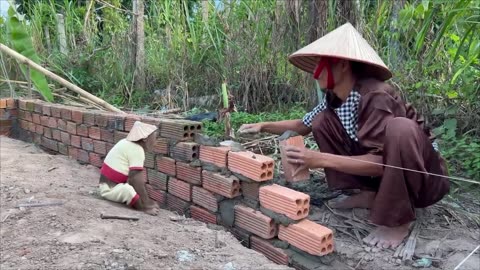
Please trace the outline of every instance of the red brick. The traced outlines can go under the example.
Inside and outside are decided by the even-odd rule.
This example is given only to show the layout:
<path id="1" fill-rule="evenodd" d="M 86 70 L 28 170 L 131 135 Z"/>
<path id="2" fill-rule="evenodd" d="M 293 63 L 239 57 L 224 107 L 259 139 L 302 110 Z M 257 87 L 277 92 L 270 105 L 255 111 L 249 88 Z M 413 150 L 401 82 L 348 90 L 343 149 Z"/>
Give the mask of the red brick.
<path id="1" fill-rule="evenodd" d="M 148 116 L 145 116 L 141 118 L 141 122 L 153 125 L 159 128 L 162 121 L 162 119 Z"/>
<path id="2" fill-rule="evenodd" d="M 265 215 L 260 212 L 248 207 L 241 205 L 235 205 L 235 226 L 239 227 L 248 231 L 265 239 L 270 239 L 276 236 L 278 228 L 273 219 Z"/>
<path id="3" fill-rule="evenodd" d="M 110 118 L 108 122 L 107 129 L 117 130 L 120 131 L 124 131 L 124 127 L 125 117 L 126 116 L 116 115 Z"/>
<path id="4" fill-rule="evenodd" d="M 29 112 L 34 112 L 35 108 L 35 103 L 32 101 L 26 101 L 26 110 L 31 111 Z"/>
<path id="5" fill-rule="evenodd" d="M 254 250 L 263 254 L 270 260 L 280 265 L 288 265 L 289 263 L 289 258 L 288 254 L 285 249 L 278 248 L 274 246 L 268 241 L 260 238 L 256 236 L 252 236 L 250 239 L 251 248 Z"/>
<path id="6" fill-rule="evenodd" d="M 166 192 L 167 188 L 167 185 L 169 176 L 154 169 L 147 169 L 147 175 L 148 183 L 151 185 L 156 189 L 165 190 Z"/>
<path id="7" fill-rule="evenodd" d="M 95 152 L 99 154 L 106 155 L 106 142 L 95 140 L 93 141 L 94 151 Z"/>
<path id="8" fill-rule="evenodd" d="M 55 140 L 60 141 L 61 139 L 60 130 L 54 129 L 52 129 L 52 138 Z"/>
<path id="9" fill-rule="evenodd" d="M 182 215 L 187 214 L 189 209 L 190 203 L 187 202 L 179 198 L 174 196 L 169 193 L 167 193 L 167 208 L 172 211 L 178 213 L 176 214 Z"/>
<path id="10" fill-rule="evenodd" d="M 7 108 L 7 104 L 6 99 L 0 99 L 0 108 L 3 109 Z"/>
<path id="11" fill-rule="evenodd" d="M 287 160 L 286 152 L 282 149 L 287 146 L 294 146 L 303 149 L 305 149 L 304 141 L 303 136 L 295 136 L 284 140 L 280 140 L 279 144 L 280 146 L 281 157 L 281 161 L 284 173 L 285 179 L 290 182 L 295 182 L 308 180 L 310 177 L 310 173 L 308 168 L 303 169 L 294 176 L 293 173 L 298 169 L 300 165 L 291 164 Z"/>
<path id="12" fill-rule="evenodd" d="M 71 135 L 70 142 L 71 140 L 71 145 L 77 147 L 77 148 L 81 148 L 81 137 L 73 135 Z"/>
<path id="13" fill-rule="evenodd" d="M 106 146 L 107 153 L 111 151 L 110 150 L 114 147 L 114 144 L 110 143 L 107 143 Z"/>
<path id="14" fill-rule="evenodd" d="M 133 125 L 136 121 L 140 121 L 141 119 L 141 117 L 137 115 L 134 115 L 130 114 L 125 118 L 124 127 L 125 131 L 130 131 L 133 126 Z"/>
<path id="15" fill-rule="evenodd" d="M 238 196 L 241 194 L 240 190 L 241 188 L 239 179 L 233 176 L 226 177 L 218 173 L 208 172 L 210 171 L 202 170 L 202 184 L 203 188 L 212 192 L 219 194 L 228 198 L 233 198 Z"/>
<path id="16" fill-rule="evenodd" d="M 55 117 L 51 117 L 49 118 L 48 127 L 53 128 L 55 128 L 56 130 L 57 126 L 57 119 Z"/>
<path id="17" fill-rule="evenodd" d="M 44 132 L 43 127 L 42 125 L 41 125 L 36 125 L 36 133 L 42 135 L 43 135 L 43 130 Z"/>
<path id="18" fill-rule="evenodd" d="M 41 124 L 40 115 L 36 113 L 33 113 L 32 116 L 32 122 L 36 124 Z"/>
<path id="19" fill-rule="evenodd" d="M 68 156 L 76 160 L 78 160 L 78 150 L 80 150 L 74 147 L 69 146 L 68 149 Z"/>
<path id="20" fill-rule="evenodd" d="M 123 132 L 115 130 L 114 133 L 114 142 L 116 143 L 123 139 L 127 137 L 128 133 L 127 132 Z"/>
<path id="21" fill-rule="evenodd" d="M 161 138 L 161 137 L 156 139 L 156 143 L 154 147 L 153 152 L 160 154 L 168 154 L 169 152 L 169 147 L 168 140 L 165 138 Z"/>
<path id="22" fill-rule="evenodd" d="M 150 152 L 145 152 L 145 156 L 144 167 L 149 168 L 155 168 L 155 154 L 154 154 Z"/>
<path id="23" fill-rule="evenodd" d="M 67 121 L 67 132 L 71 134 L 76 135 L 77 131 L 76 133 L 77 128 L 77 124 L 73 122 Z"/>
<path id="24" fill-rule="evenodd" d="M 110 130 L 104 129 L 102 129 L 100 130 L 101 134 L 101 140 L 104 141 L 112 143 L 114 143 L 114 132 Z"/>
<path id="25" fill-rule="evenodd" d="M 90 163 L 89 154 L 87 151 L 80 149 L 78 149 L 77 160 L 84 163 Z"/>
<path id="26" fill-rule="evenodd" d="M 24 111 L 24 119 L 27 121 L 32 122 L 33 118 L 32 120 L 32 113 L 28 111 Z"/>
<path id="27" fill-rule="evenodd" d="M 178 140 L 178 141 L 193 140 L 194 134 L 200 132 L 202 127 L 202 123 L 198 122 L 183 120 L 176 120 L 164 119 L 161 123 L 160 135 L 163 137 Z"/>
<path id="28" fill-rule="evenodd" d="M 166 204 L 166 200 L 167 194 L 166 192 L 162 190 L 156 189 L 152 186 L 148 184 L 146 184 L 146 190 L 149 197 L 150 198 L 155 201 L 161 206 L 163 206 Z"/>
<path id="29" fill-rule="evenodd" d="M 24 100 L 19 100 L 18 105 L 19 103 L 19 108 L 22 110 L 27 110 L 26 101 Z"/>
<path id="30" fill-rule="evenodd" d="M 293 246 L 312 255 L 318 256 L 322 256 L 333 252 L 334 248 L 333 234 L 332 230 L 328 228 L 307 219 L 305 219 L 297 223 L 289 225 L 288 227 L 280 225 L 278 238 L 287 242 Z"/>
<path id="31" fill-rule="evenodd" d="M 86 150 L 87 151 L 92 151 L 94 150 L 93 139 L 82 137 L 81 139 L 82 149 Z"/>
<path id="32" fill-rule="evenodd" d="M 201 206 L 213 212 L 217 212 L 218 210 L 218 203 L 221 198 L 218 194 L 218 196 L 209 191 L 199 187 L 195 186 L 193 186 L 192 191 L 192 201 L 196 204 Z"/>
<path id="33" fill-rule="evenodd" d="M 61 118 L 61 108 L 63 108 L 59 105 L 51 105 L 50 107 L 51 115 L 52 117 Z"/>
<path id="34" fill-rule="evenodd" d="M 231 227 L 233 228 L 229 228 L 229 230 L 236 239 L 244 246 L 248 248 L 250 248 L 250 241 L 251 233 L 239 228 Z"/>
<path id="35" fill-rule="evenodd" d="M 242 195 L 247 198 L 255 200 L 258 200 L 259 196 L 259 193 L 260 183 L 256 182 L 250 182 L 242 181 L 241 183 Z"/>
<path id="36" fill-rule="evenodd" d="M 42 114 L 48 116 L 52 115 L 51 114 L 51 106 L 46 104 L 44 104 L 42 110 Z"/>
<path id="37" fill-rule="evenodd" d="M 226 168 L 227 166 L 227 155 L 230 150 L 230 147 L 223 147 L 203 146 L 204 145 L 200 146 L 200 151 L 199 155 L 200 159 L 203 163 L 210 164 L 212 164 L 218 167 L 222 168 Z"/>
<path id="38" fill-rule="evenodd" d="M 168 182 L 168 192 L 173 195 L 185 201 L 191 201 L 191 194 L 192 188 L 191 184 L 185 182 L 177 179 L 175 178 L 170 178 Z"/>
<path id="39" fill-rule="evenodd" d="M 61 135 L 61 141 L 65 144 L 70 145 L 70 134 L 66 132 L 63 132 L 62 130 Z"/>
<path id="40" fill-rule="evenodd" d="M 20 118 L 19 122 L 19 126 L 20 128 L 26 130 L 24 129 L 28 129 L 28 122 L 24 120 L 21 120 Z"/>
<path id="41" fill-rule="evenodd" d="M 76 109 L 71 111 L 72 121 L 76 123 L 81 124 L 83 123 L 83 111 L 79 109 Z"/>
<path id="42" fill-rule="evenodd" d="M 101 138 L 100 128 L 98 127 L 89 127 L 89 137 L 93 139 L 100 140 Z"/>
<path id="43" fill-rule="evenodd" d="M 202 183 L 202 171 L 201 167 L 193 167 L 186 163 L 181 162 L 177 161 L 176 164 L 176 177 L 181 180 L 185 181 L 194 185 L 201 185 Z"/>
<path id="44" fill-rule="evenodd" d="M 89 154 L 90 164 L 99 168 L 101 167 L 103 163 L 103 159 L 102 159 L 101 155 L 100 155 L 96 153 L 90 152 Z"/>
<path id="45" fill-rule="evenodd" d="M 61 110 L 61 117 L 65 120 L 72 120 L 72 112 L 70 108 L 64 107 Z"/>
<path id="46" fill-rule="evenodd" d="M 68 155 L 68 146 L 65 144 L 59 142 L 58 145 L 58 149 L 59 153 L 63 154 L 64 155 Z"/>
<path id="47" fill-rule="evenodd" d="M 34 104 L 34 111 L 37 113 L 41 114 L 43 110 L 43 104 L 38 101 L 37 100 Z"/>
<path id="48" fill-rule="evenodd" d="M 98 112 L 95 115 L 95 124 L 100 127 L 106 127 L 108 126 L 108 122 L 111 116 L 112 115 L 108 113 Z"/>
<path id="49" fill-rule="evenodd" d="M 18 116 L 19 110 L 15 108 L 16 109 L 9 109 L 8 112 L 9 113 L 11 118 L 17 118 Z"/>
<path id="50" fill-rule="evenodd" d="M 77 128 L 77 135 L 79 135 L 83 137 L 88 137 L 88 126 L 81 124 L 83 125 L 78 125 Z"/>
<path id="51" fill-rule="evenodd" d="M 16 100 L 12 98 L 8 98 L 6 101 L 6 105 L 7 109 L 12 109 L 17 108 L 17 100 Z"/>
<path id="52" fill-rule="evenodd" d="M 30 122 L 29 125 L 29 131 L 34 132 L 36 132 L 36 124 L 32 122 Z M 7 120 L 10 121 L 12 120 Z"/>
<path id="53" fill-rule="evenodd" d="M 58 119 L 57 122 L 57 128 L 62 131 L 67 131 L 67 125 L 66 121 L 62 119 Z"/>
<path id="54" fill-rule="evenodd" d="M 163 157 L 157 156 L 157 168 L 159 171 L 169 175 L 174 176 L 176 175 L 176 164 L 175 166 L 176 161 L 174 159 L 166 157 Z"/>
<path id="55" fill-rule="evenodd" d="M 180 142 L 175 145 L 172 150 L 172 157 L 177 160 L 186 161 L 191 161 L 198 158 L 198 152 L 199 146 L 197 143 L 191 142 Z"/>
<path id="56" fill-rule="evenodd" d="M 43 133 L 44 136 L 51 139 L 52 137 L 52 133 L 51 129 L 47 127 L 43 127 L 44 130 Z"/>
<path id="57" fill-rule="evenodd" d="M 265 208 L 284 215 L 294 220 L 300 220 L 308 216 L 309 212 L 310 204 L 310 196 L 304 193 L 296 191 L 292 189 L 275 184 L 271 185 L 265 186 L 260 187 L 259 197 L 261 206 Z"/>
<path id="58" fill-rule="evenodd" d="M 43 141 L 44 138 L 45 140 L 45 137 L 41 137 L 43 136 L 35 133 L 33 135 L 32 133 L 33 139 L 33 143 L 38 145 L 42 145 Z M 8 137 L 9 132 L 7 131 L 3 131 L 1 132 L 5 132 Z M 54 150 L 56 152 L 57 150 L 52 149 L 50 150 Z M 44 147 L 46 147 L 45 145 Z"/>
<path id="59" fill-rule="evenodd" d="M 234 152 L 230 151 L 228 155 L 228 169 L 233 172 L 240 174 L 255 181 L 261 182 L 266 181 L 273 179 L 274 160 L 271 158 L 263 155 L 259 155 L 249 151 L 238 152 Z"/>
<path id="60" fill-rule="evenodd" d="M 83 112 L 83 123 L 87 125 L 88 126 L 94 126 L 95 124 L 95 114 L 92 112 Z"/>
<path id="61" fill-rule="evenodd" d="M 207 210 L 197 206 L 191 205 L 190 208 L 190 213 L 192 218 L 202 222 L 207 223 L 217 224 L 217 219 L 215 214 L 210 212 Z"/>
<path id="62" fill-rule="evenodd" d="M 56 141 L 43 137 L 41 137 L 41 145 L 51 150 L 58 152 L 58 143 Z"/>
<path id="63" fill-rule="evenodd" d="M 47 116 L 41 116 L 40 119 L 41 125 L 44 125 L 42 126 L 48 127 L 49 123 L 49 117 Z"/>

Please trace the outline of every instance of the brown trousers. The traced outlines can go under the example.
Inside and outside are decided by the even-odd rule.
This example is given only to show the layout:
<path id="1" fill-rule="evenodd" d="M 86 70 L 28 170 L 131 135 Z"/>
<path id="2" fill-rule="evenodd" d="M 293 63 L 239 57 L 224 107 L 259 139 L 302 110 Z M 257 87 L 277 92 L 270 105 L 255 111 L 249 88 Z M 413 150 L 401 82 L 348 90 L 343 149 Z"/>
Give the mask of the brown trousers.
<path id="1" fill-rule="evenodd" d="M 370 214 L 370 220 L 375 224 L 393 227 L 401 225 L 414 220 L 415 216 L 414 208 L 423 208 L 431 205 L 442 199 L 449 191 L 449 182 L 447 178 L 428 175 L 420 173 L 386 167 L 385 166 L 382 177 L 368 177 L 351 175 L 330 169 L 325 169 L 327 183 L 331 189 L 353 189 L 372 190 L 377 192 Z M 447 175 L 445 163 L 441 156 L 436 152 L 427 136 L 414 121 L 407 118 L 399 117 L 390 120 L 385 129 L 383 156 L 383 164 L 438 174 Z M 346 156 L 354 156 L 367 154 L 360 144 L 349 137 L 335 113 L 328 109 L 317 115 L 313 122 L 313 135 L 321 151 L 328 153 Z"/>

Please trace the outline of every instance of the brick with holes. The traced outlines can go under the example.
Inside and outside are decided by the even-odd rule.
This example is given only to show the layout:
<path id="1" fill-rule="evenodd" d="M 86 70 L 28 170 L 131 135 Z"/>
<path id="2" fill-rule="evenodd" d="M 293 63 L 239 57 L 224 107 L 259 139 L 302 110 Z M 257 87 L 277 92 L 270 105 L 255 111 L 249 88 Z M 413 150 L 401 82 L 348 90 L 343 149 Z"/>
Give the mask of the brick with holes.
<path id="1" fill-rule="evenodd" d="M 101 140 L 106 142 L 113 143 L 114 143 L 114 132 L 111 130 L 106 129 L 102 129 L 100 130 L 101 136 Z"/>
<path id="2" fill-rule="evenodd" d="M 165 190 L 166 192 L 167 188 L 167 185 L 169 177 L 169 176 L 165 174 L 154 169 L 147 169 L 147 173 L 148 183 L 154 187 L 156 189 Z"/>
<path id="3" fill-rule="evenodd" d="M 174 159 L 167 157 L 165 157 L 157 156 L 156 161 L 157 165 L 157 169 L 161 172 L 162 172 L 171 176 L 176 176 L 176 162 Z"/>
<path id="4" fill-rule="evenodd" d="M 198 158 L 198 152 L 199 146 L 197 143 L 191 142 L 181 142 L 179 143 L 178 143 L 173 147 L 171 155 L 174 159 L 188 162 Z"/>
<path id="5" fill-rule="evenodd" d="M 149 197 L 150 198 L 155 201 L 160 205 L 158 206 L 164 206 L 166 203 L 166 198 L 167 194 L 165 191 L 157 189 L 151 185 L 150 184 L 146 184 L 146 190 Z"/>
<path id="6" fill-rule="evenodd" d="M 234 152 L 228 152 L 228 169 L 233 172 L 240 174 L 255 181 L 260 182 L 268 181 L 273 179 L 274 160 L 271 158 L 263 155 L 259 155 L 254 153 L 250 151 Z"/>
<path id="7" fill-rule="evenodd" d="M 95 124 L 95 113 L 90 111 L 91 112 L 87 111 L 83 113 L 83 123 L 88 126 L 94 126 Z"/>
<path id="8" fill-rule="evenodd" d="M 181 180 L 185 181 L 194 185 L 201 185 L 202 183 L 202 168 L 200 167 L 196 167 L 192 166 L 188 163 L 177 161 L 176 164 L 176 177 Z"/>
<path id="9" fill-rule="evenodd" d="M 288 265 L 289 261 L 289 256 L 286 250 L 276 247 L 271 243 L 268 241 L 256 236 L 251 236 L 250 240 L 251 248 L 254 250 L 263 254 L 269 259 L 274 262 L 280 265 Z"/>
<path id="10" fill-rule="evenodd" d="M 230 150 L 230 147 L 223 147 L 206 146 L 202 145 L 200 148 L 199 158 L 203 162 L 201 163 L 212 164 L 220 168 L 226 168 L 227 166 L 227 155 Z"/>
<path id="11" fill-rule="evenodd" d="M 218 202 L 224 198 L 219 195 L 217 195 L 209 191 L 197 186 L 193 186 L 192 191 L 192 201 L 196 204 L 201 206 L 213 212 L 217 212 L 218 210 Z"/>
<path id="12" fill-rule="evenodd" d="M 304 219 L 297 223 L 286 226 L 280 225 L 278 237 L 280 239 L 287 242 L 295 247 L 312 255 L 318 256 L 322 256 L 333 252 L 334 249 L 333 234 L 332 230 L 319 224 L 307 219 Z"/>
<path id="13" fill-rule="evenodd" d="M 155 154 L 151 152 L 145 152 L 145 156 L 144 167 L 149 168 L 155 168 Z"/>
<path id="14" fill-rule="evenodd" d="M 71 114 L 72 121 L 78 124 L 82 124 L 83 122 L 83 115 L 84 111 L 79 109 L 74 109 L 76 110 L 72 110 Z"/>
<path id="15" fill-rule="evenodd" d="M 235 205 L 235 226 L 239 227 L 265 239 L 269 239 L 273 238 L 277 235 L 278 229 L 277 225 L 272 218 L 269 217 L 254 209 L 241 205 Z"/>
<path id="16" fill-rule="evenodd" d="M 237 177 L 233 176 L 227 177 L 218 173 L 214 173 L 209 171 L 203 170 L 202 173 L 202 185 L 205 189 L 215 193 L 219 194 L 228 198 L 233 198 L 241 195 L 241 191 L 240 181 Z"/>
<path id="17" fill-rule="evenodd" d="M 32 122 L 36 124 L 41 124 L 40 115 L 36 113 L 33 113 L 32 116 Z"/>
<path id="18" fill-rule="evenodd" d="M 156 139 L 156 142 L 153 151 L 154 152 L 158 154 L 168 154 L 169 152 L 169 144 L 167 139 L 165 138 L 160 137 Z"/>
<path id="19" fill-rule="evenodd" d="M 190 207 L 190 213 L 192 218 L 205 223 L 217 224 L 217 218 L 215 214 L 209 211 L 198 206 L 192 205 Z"/>
<path id="20" fill-rule="evenodd" d="M 106 142 L 101 141 L 97 140 L 94 140 L 93 143 L 94 152 L 102 155 L 106 155 Z"/>
<path id="21" fill-rule="evenodd" d="M 180 215 L 184 215 L 189 216 L 189 209 L 190 203 L 183 200 L 169 193 L 167 193 L 167 208 L 172 211 Z"/>
<path id="22" fill-rule="evenodd" d="M 269 185 L 260 187 L 259 192 L 259 197 L 261 206 L 272 211 L 285 215 L 289 218 L 296 220 L 300 220 L 308 216 L 309 212 L 310 204 L 310 197 L 309 195 L 292 189 L 275 184 Z"/>
<path id="23" fill-rule="evenodd" d="M 183 200 L 188 202 L 191 201 L 191 197 L 192 187 L 189 183 L 179 180 L 175 178 L 170 178 L 168 182 L 168 192 L 173 195 Z"/>
<path id="24" fill-rule="evenodd" d="M 128 133 L 127 132 L 123 132 L 115 130 L 114 133 L 114 142 L 116 143 L 123 139 L 127 137 Z"/>
<path id="25" fill-rule="evenodd" d="M 63 107 L 61 110 L 61 117 L 65 120 L 72 120 L 72 113 L 71 109 L 67 107 Z"/>
<path id="26" fill-rule="evenodd" d="M 44 104 L 42 109 L 42 113 L 43 115 L 50 116 L 51 114 L 51 105 L 45 104 Z"/>

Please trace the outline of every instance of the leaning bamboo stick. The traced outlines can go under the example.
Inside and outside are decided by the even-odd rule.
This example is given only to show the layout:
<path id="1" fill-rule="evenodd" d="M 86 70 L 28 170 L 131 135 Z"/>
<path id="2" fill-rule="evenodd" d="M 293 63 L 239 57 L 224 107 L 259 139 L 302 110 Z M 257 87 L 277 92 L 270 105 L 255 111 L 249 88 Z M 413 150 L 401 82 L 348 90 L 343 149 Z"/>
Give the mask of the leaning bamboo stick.
<path id="1" fill-rule="evenodd" d="M 121 113 L 126 113 L 119 109 L 103 100 L 93 95 L 79 87 L 71 83 L 63 78 L 48 70 L 24 56 L 13 50 L 0 42 L 0 50 L 6 53 L 19 61 L 24 64 L 26 64 L 50 78 L 56 81 L 82 96 L 98 105 L 111 111 Z"/>

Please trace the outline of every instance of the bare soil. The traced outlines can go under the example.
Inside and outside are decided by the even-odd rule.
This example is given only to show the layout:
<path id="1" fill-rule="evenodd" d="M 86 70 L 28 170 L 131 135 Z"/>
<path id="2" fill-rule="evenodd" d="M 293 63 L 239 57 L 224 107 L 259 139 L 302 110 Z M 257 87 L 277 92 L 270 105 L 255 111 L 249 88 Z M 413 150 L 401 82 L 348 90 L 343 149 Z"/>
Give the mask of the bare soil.
<path id="1" fill-rule="evenodd" d="M 65 156 L 47 154 L 36 146 L 1 136 L 0 140 L 1 218 L 1 250 L 0 269 L 204 269 L 291 269 L 273 263 L 260 253 L 244 247 L 228 232 L 208 228 L 205 224 L 191 219 L 172 221 L 176 214 L 162 209 L 158 217 L 150 216 L 123 206 L 100 199 L 95 192 L 99 176 L 99 170 L 92 166 L 83 166 Z M 100 218 L 101 213 L 118 214 L 140 217 L 140 221 L 108 220 Z M 18 204 L 27 202 L 63 202 L 63 205 L 22 208 L 15 208 Z"/>
<path id="2" fill-rule="evenodd" d="M 274 264 L 261 254 L 244 247 L 228 232 L 191 219 L 180 219 L 173 213 L 163 209 L 156 218 L 120 205 L 103 200 L 95 194 L 100 171 L 92 166 L 83 166 L 63 155 L 51 155 L 31 144 L 0 136 L 0 195 L 1 209 L 0 222 L 1 248 L 0 269 L 230 269 L 292 269 Z M 357 209 L 353 211 L 331 211 L 320 202 L 336 195 L 327 190 L 324 181 L 314 181 L 305 190 L 319 206 L 312 206 L 310 219 L 335 229 L 335 242 L 336 252 L 330 256 L 333 264 L 319 267 L 323 269 L 414 269 L 413 262 L 423 258 L 432 261 L 431 269 L 454 269 L 480 242 L 478 198 L 470 198 L 453 201 L 448 198 L 436 205 L 418 212 L 418 234 L 415 238 L 415 247 L 412 259 L 407 261 L 394 257 L 395 250 L 382 250 L 365 246 L 360 241 L 373 227 L 366 220 L 369 211 Z M 480 270 L 480 251 L 461 265 L 463 270 Z M 140 221 L 106 220 L 100 218 L 101 213 L 128 215 L 139 217 Z M 27 202 L 62 202 L 62 205 L 25 208 L 17 208 L 18 204 Z"/>

